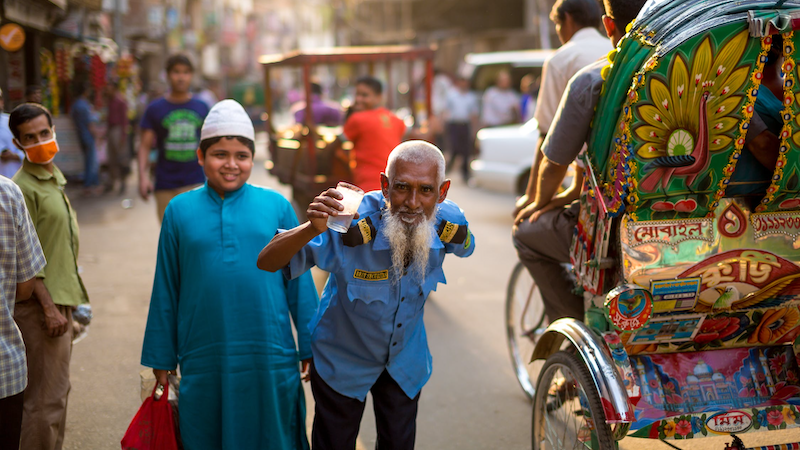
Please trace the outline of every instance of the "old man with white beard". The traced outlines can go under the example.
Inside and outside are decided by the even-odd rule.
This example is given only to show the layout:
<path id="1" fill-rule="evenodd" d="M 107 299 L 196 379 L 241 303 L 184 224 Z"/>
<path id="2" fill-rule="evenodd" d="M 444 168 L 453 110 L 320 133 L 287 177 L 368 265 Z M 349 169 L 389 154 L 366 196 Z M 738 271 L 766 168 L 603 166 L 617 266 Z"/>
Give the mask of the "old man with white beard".
<path id="1" fill-rule="evenodd" d="M 475 241 L 463 213 L 456 204 L 445 199 L 451 182 L 444 178 L 445 160 L 438 148 L 424 141 L 408 141 L 397 146 L 390 154 L 385 172 L 381 174 L 382 190 L 367 193 L 348 233 L 341 234 L 327 228 L 325 220 L 343 210 L 340 192 L 330 188 L 314 199 L 307 209 L 308 222 L 276 236 L 259 255 L 258 266 L 268 272 L 282 270 L 290 280 L 316 265 L 330 273 L 317 314 L 310 324 L 313 361 L 309 372 L 316 406 L 311 445 L 315 450 L 354 449 L 367 394 L 373 394 L 379 449 L 414 449 L 417 408 L 421 389 L 430 377 L 432 364 L 423 321 L 424 304 L 429 293 L 446 280 L 441 266 L 447 252 L 463 258 L 474 253 Z"/>

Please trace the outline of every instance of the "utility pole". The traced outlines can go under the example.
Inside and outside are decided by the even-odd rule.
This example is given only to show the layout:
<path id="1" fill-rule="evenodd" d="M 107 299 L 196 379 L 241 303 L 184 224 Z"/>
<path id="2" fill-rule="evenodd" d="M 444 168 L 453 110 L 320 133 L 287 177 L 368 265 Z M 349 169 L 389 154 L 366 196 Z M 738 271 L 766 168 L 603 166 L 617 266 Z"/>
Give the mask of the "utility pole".
<path id="1" fill-rule="evenodd" d="M 123 40 L 124 39 L 123 34 L 122 26 L 123 0 L 114 0 L 114 40 L 118 47 L 118 51 L 121 51 L 124 45 Z"/>

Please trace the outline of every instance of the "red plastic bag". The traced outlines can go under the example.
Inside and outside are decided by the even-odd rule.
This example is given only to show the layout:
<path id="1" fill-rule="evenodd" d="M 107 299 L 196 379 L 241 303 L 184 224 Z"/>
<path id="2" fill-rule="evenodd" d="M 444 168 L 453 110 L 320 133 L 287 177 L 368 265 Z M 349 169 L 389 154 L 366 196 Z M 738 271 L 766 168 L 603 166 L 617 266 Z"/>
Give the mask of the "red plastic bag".
<path id="1" fill-rule="evenodd" d="M 157 384 L 152 395 L 145 400 L 129 426 L 121 442 L 121 450 L 178 450 L 177 438 L 172 409 L 168 401 L 168 386 L 164 386 L 163 393 L 159 399 L 155 399 Z"/>

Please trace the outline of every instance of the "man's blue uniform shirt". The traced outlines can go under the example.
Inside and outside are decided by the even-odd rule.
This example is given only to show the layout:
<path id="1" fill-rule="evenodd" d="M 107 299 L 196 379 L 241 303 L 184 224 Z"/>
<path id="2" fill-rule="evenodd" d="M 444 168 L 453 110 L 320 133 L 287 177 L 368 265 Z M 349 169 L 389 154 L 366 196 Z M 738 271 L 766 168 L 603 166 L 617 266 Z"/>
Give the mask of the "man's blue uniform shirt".
<path id="1" fill-rule="evenodd" d="M 315 238 L 293 257 L 285 271 L 288 278 L 296 278 L 314 265 L 330 273 L 317 313 L 309 325 L 315 369 L 326 383 L 341 394 L 364 401 L 367 393 L 383 371 L 387 371 L 410 398 L 415 398 L 432 374 L 432 362 L 423 321 L 424 304 L 429 293 L 446 280 L 441 266 L 447 252 L 462 257 L 472 255 L 476 242 L 468 228 L 465 216 L 456 204 L 448 200 L 438 205 L 429 261 L 423 282 L 409 272 L 393 283 L 390 246 L 382 231 L 382 213 L 386 205 L 380 190 L 366 194 L 359 210 L 360 221 L 354 223 L 347 235 L 328 230 Z M 354 245 L 349 239 L 355 231 L 366 243 Z"/>

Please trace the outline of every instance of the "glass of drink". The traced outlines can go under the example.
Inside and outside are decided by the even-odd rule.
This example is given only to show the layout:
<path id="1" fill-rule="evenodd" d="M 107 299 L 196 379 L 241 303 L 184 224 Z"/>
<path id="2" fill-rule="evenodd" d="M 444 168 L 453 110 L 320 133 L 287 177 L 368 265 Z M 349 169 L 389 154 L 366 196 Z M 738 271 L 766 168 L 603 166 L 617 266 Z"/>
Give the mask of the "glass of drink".
<path id="1" fill-rule="evenodd" d="M 338 212 L 338 216 L 329 216 L 327 220 L 327 225 L 329 229 L 342 233 L 346 233 L 351 225 L 354 216 L 358 209 L 364 195 L 364 191 L 356 186 L 345 182 L 338 182 L 336 189 L 343 197 L 339 202 L 343 205 L 344 209 Z"/>

